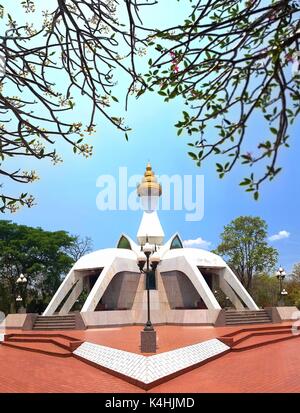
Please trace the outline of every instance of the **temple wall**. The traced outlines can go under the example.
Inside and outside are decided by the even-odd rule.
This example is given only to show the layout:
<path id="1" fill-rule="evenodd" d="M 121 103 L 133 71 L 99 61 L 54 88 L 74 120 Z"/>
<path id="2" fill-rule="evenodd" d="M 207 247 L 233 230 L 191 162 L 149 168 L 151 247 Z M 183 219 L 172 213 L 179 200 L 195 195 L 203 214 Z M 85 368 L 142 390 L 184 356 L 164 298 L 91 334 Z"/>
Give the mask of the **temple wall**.
<path id="1" fill-rule="evenodd" d="M 168 300 L 171 309 L 175 309 L 178 308 L 183 309 L 196 308 L 203 301 L 195 288 L 189 279 L 184 274 L 179 271 L 169 271 L 161 274 L 161 275 Z"/>
<path id="2" fill-rule="evenodd" d="M 124 272 L 119 273 L 115 275 L 115 276 L 110 283 L 102 297 L 100 302 L 104 309 L 111 310 L 123 309 L 121 310 L 131 309 L 133 305 L 134 299 L 136 295 L 140 277 L 140 273 Z"/>
<path id="3" fill-rule="evenodd" d="M 214 325 L 220 310 L 171 310 L 161 311 L 157 306 L 157 301 L 154 296 L 157 294 L 152 294 L 151 321 L 155 324 L 169 324 L 202 325 Z M 87 328 L 132 325 L 144 325 L 147 319 L 147 311 L 145 307 L 143 310 L 105 311 L 82 312 L 81 314 Z"/>

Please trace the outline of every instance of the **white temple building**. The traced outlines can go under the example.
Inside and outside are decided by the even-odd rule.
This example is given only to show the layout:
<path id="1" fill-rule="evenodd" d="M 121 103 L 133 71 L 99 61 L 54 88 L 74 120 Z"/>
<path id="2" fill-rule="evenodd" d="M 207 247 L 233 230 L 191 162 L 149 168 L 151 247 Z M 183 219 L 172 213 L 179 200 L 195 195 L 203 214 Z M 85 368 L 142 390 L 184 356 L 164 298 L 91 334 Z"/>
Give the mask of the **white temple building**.
<path id="1" fill-rule="evenodd" d="M 164 233 L 157 214 L 156 204 L 161 192 L 161 188 L 149 163 L 142 181 L 137 190 L 144 208 L 143 216 L 138 230 L 136 242 L 126 235 L 122 234 L 115 248 L 102 249 L 86 255 L 79 259 L 70 270 L 46 309 L 43 316 L 68 315 L 83 291 L 87 296 L 80 313 L 86 327 L 121 325 L 144 324 L 146 320 L 147 296 L 144 274 L 140 274 L 137 264 L 137 257 L 147 237 L 150 244 L 155 244 L 160 258 L 160 262 L 155 273 L 153 272 L 150 282 L 151 316 L 152 322 L 158 324 L 215 324 L 221 310 L 216 291 L 222 291 L 236 310 L 258 310 L 258 307 L 234 273 L 220 256 L 199 248 L 184 248 L 180 235 L 176 233 L 164 243 Z"/>

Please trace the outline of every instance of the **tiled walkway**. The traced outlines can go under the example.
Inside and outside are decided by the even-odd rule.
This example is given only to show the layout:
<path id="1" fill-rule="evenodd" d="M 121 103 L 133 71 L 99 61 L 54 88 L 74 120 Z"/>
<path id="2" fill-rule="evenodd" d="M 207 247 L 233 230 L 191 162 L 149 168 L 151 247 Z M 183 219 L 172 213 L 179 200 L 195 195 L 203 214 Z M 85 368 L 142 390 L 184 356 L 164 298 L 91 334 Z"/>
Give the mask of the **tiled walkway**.
<path id="1" fill-rule="evenodd" d="M 84 361 L 92 362 L 93 364 L 106 369 L 113 374 L 121 375 L 126 380 L 134 381 L 144 388 L 153 387 L 157 382 L 179 373 L 185 370 L 197 367 L 201 364 L 221 355 L 231 349 L 226 345 L 217 339 L 211 339 L 203 342 L 158 354 L 147 357 L 141 355 L 91 343 L 85 342 L 74 351 L 75 355 Z"/>

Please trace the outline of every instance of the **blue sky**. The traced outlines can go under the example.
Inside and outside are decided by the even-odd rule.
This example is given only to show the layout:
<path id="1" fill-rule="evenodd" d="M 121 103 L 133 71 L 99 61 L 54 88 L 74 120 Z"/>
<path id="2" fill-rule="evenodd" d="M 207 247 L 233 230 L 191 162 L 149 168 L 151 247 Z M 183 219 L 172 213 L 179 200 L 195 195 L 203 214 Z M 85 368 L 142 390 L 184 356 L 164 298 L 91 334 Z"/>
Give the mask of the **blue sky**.
<path id="1" fill-rule="evenodd" d="M 189 138 L 185 136 L 177 138 L 175 125 L 185 107 L 180 100 L 164 103 L 162 98 L 153 93 L 144 96 L 138 100 L 131 98 L 128 112 L 124 115 L 127 122 L 133 129 L 129 136 L 129 142 L 99 115 L 97 119 L 97 133 L 89 138 L 95 149 L 92 158 L 87 159 L 74 155 L 71 148 L 63 145 L 61 151 L 65 162 L 54 167 L 47 161 L 41 162 L 21 163 L 18 159 L 18 167 L 36 169 L 41 179 L 25 189 L 36 197 L 37 205 L 31 209 L 24 208 L 15 214 L 3 214 L 0 218 L 32 226 L 39 226 L 48 230 L 65 230 L 83 236 L 89 236 L 93 239 L 94 249 L 114 246 L 122 232 L 126 233 L 135 239 L 142 212 L 126 211 L 99 211 L 96 206 L 96 198 L 99 190 L 96 186 L 96 180 L 101 175 L 114 175 L 117 179 L 120 165 L 128 168 L 128 175 L 140 174 L 144 172 L 147 161 L 151 161 L 154 171 L 159 175 L 204 175 L 205 183 L 204 200 L 205 210 L 203 219 L 198 222 L 186 222 L 185 217 L 186 211 L 160 211 L 159 215 L 167 238 L 178 230 L 184 240 L 191 240 L 199 238 L 211 243 L 209 249 L 217 246 L 223 227 L 233 219 L 241 215 L 258 215 L 268 222 L 270 236 L 286 230 L 289 236 L 270 243 L 280 251 L 279 263 L 289 271 L 296 262 L 300 262 L 300 226 L 299 213 L 300 209 L 299 160 L 300 146 L 299 137 L 299 121 L 290 131 L 290 148 L 282 151 L 279 162 L 284 169 L 275 180 L 262 188 L 260 199 L 257 203 L 238 184 L 247 173 L 239 167 L 221 181 L 215 171 L 216 159 L 211 158 L 199 170 L 187 155 Z M 247 133 L 250 138 L 256 139 L 261 132 L 259 121 L 249 124 Z M 79 100 L 76 104 L 83 121 L 87 118 L 87 108 Z M 22 191 L 26 188 L 7 183 L 5 187 L 6 192 Z M 158 14 L 162 20 L 168 11 L 168 7 L 165 3 Z M 125 82 L 121 80 L 118 87 L 121 95 Z M 179 7 L 172 17 L 178 18 L 182 11 Z M 188 2 L 184 1 L 182 7 L 187 7 Z M 153 17 L 149 11 L 147 18 Z"/>

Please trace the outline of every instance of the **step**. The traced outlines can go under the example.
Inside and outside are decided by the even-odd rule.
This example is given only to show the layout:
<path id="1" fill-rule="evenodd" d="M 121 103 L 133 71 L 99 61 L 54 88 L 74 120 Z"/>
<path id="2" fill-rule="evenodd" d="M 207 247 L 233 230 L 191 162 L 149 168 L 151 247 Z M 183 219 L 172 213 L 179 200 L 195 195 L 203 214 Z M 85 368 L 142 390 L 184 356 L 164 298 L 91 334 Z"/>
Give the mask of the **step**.
<path id="1" fill-rule="evenodd" d="M 59 330 L 76 330 L 75 326 L 73 327 L 67 326 L 69 327 L 63 326 L 53 326 L 49 327 L 49 326 L 47 327 L 33 327 L 33 330 L 37 331 L 54 330 L 52 331 Z"/>
<path id="2" fill-rule="evenodd" d="M 258 320 L 256 321 L 265 320 L 269 320 L 270 322 L 270 318 L 268 317 L 230 317 L 226 318 L 226 321 L 230 321 L 245 320 L 255 320 L 253 321 Z"/>
<path id="3" fill-rule="evenodd" d="M 75 318 L 75 315 L 73 314 L 65 314 L 63 315 L 38 315 L 37 318 L 72 318 L 70 317 Z"/>
<path id="4" fill-rule="evenodd" d="M 226 316 L 227 319 L 232 318 L 232 319 L 239 318 L 251 318 L 255 319 L 264 318 L 271 318 L 267 315 L 251 315 L 247 316 L 243 315 L 233 315 L 235 316 L 229 315 L 231 316 Z"/>
<path id="5" fill-rule="evenodd" d="M 78 341 L 78 339 L 79 338 L 68 335 L 60 333 L 42 333 L 33 332 L 31 333 L 13 333 L 7 334 L 7 339 L 10 340 L 11 338 L 32 339 L 40 338 L 43 339 L 53 339 L 58 340 L 62 342 L 69 343 L 73 341 Z"/>
<path id="6" fill-rule="evenodd" d="M 3 342 L 2 345 L 13 348 L 22 350 L 35 352 L 54 356 L 61 357 L 69 357 L 71 356 L 71 352 L 67 350 L 61 348 L 51 343 L 15 343 Z"/>
<path id="7" fill-rule="evenodd" d="M 68 317 L 63 316 L 59 317 L 37 317 L 36 320 L 37 321 L 45 320 L 50 321 L 71 320 L 75 320 L 75 317 Z"/>
<path id="8" fill-rule="evenodd" d="M 47 323 L 51 324 L 60 323 L 75 323 L 75 320 L 38 320 L 34 322 L 37 323 Z"/>
<path id="9" fill-rule="evenodd" d="M 265 315 L 263 316 L 268 316 L 268 313 L 264 312 L 254 313 L 237 312 L 235 313 L 225 313 L 226 316 L 260 316 Z"/>
<path id="10" fill-rule="evenodd" d="M 266 315 L 261 315 L 263 316 L 227 316 L 226 319 L 257 319 L 266 318 L 268 319 L 271 318 Z"/>
<path id="11" fill-rule="evenodd" d="M 267 311 L 266 310 L 250 311 L 251 310 L 247 311 L 240 311 L 236 310 L 238 311 L 227 310 L 226 313 L 227 314 L 234 314 L 238 313 L 243 314 L 254 314 L 267 313 Z"/>
<path id="12" fill-rule="evenodd" d="M 35 324 L 34 327 L 41 327 L 39 328 L 46 327 L 76 327 L 76 324 L 68 324 L 58 323 L 56 324 Z"/>
<path id="13" fill-rule="evenodd" d="M 74 327 L 75 329 L 76 325 L 77 324 L 66 324 L 59 323 L 55 324 L 35 324 L 34 327 L 45 328 L 50 327 L 48 328 L 57 327 L 67 327 L 65 328 L 71 327 L 69 328 Z"/>
<path id="14" fill-rule="evenodd" d="M 242 317 L 226 317 L 226 320 L 249 320 L 249 319 L 253 320 L 257 320 L 266 319 L 270 320 L 270 318 L 266 316 L 262 317 L 244 317 L 240 316 Z"/>
<path id="15" fill-rule="evenodd" d="M 291 334 L 291 328 L 278 329 L 274 328 L 269 330 L 267 326 L 264 330 L 264 328 L 253 329 L 255 330 L 250 331 L 246 329 L 248 331 L 242 331 L 235 336 L 234 338 L 233 347 L 239 344 L 248 340 L 253 337 L 266 337 L 266 339 L 271 338 L 275 335 L 282 335 Z"/>
<path id="16" fill-rule="evenodd" d="M 11 343 L 21 343 L 26 344 L 37 343 L 52 344 L 69 351 L 70 349 L 70 343 L 63 340 L 58 337 L 53 338 L 49 338 L 45 337 L 45 338 L 26 337 L 20 338 L 22 337 L 12 337 L 5 341 Z"/>
<path id="17" fill-rule="evenodd" d="M 226 318 L 269 318 L 269 316 L 264 314 L 260 314 L 262 315 L 227 315 Z"/>
<path id="18" fill-rule="evenodd" d="M 246 320 L 248 321 L 244 320 L 246 321 L 238 321 L 226 322 L 226 325 L 231 325 L 248 324 L 268 324 L 272 322 L 270 320 L 266 321 L 259 321 L 261 320 L 254 321 L 250 320 L 252 321 Z"/>
<path id="19" fill-rule="evenodd" d="M 243 312 L 247 313 L 260 312 L 265 312 L 269 310 L 264 309 L 252 310 L 244 308 L 245 309 L 226 309 L 226 312 Z M 73 314 L 69 314 L 67 315 L 71 315 Z"/>
<path id="20" fill-rule="evenodd" d="M 239 319 L 231 320 L 226 320 L 227 323 L 242 323 L 248 321 L 248 322 L 257 323 L 269 323 L 272 321 L 268 318 L 262 318 L 254 320 L 250 318 L 246 318 L 248 319 L 242 319 L 244 320 Z"/>
<path id="21" fill-rule="evenodd" d="M 73 321 L 59 321 L 53 322 L 43 321 L 39 321 L 34 324 L 36 325 L 54 325 L 59 324 L 70 325 L 74 325 L 77 324 Z"/>
<path id="22" fill-rule="evenodd" d="M 253 315 L 241 315 L 235 314 L 237 315 L 227 315 L 226 318 L 269 318 L 269 316 L 265 314 Z"/>
<path id="23" fill-rule="evenodd" d="M 52 321 L 67 320 L 75 320 L 75 317 L 61 317 L 57 318 L 59 317 L 53 318 L 43 317 L 39 317 L 35 319 L 39 321 L 44 320 Z"/>
<path id="24" fill-rule="evenodd" d="M 241 351 L 253 349 L 262 346 L 271 344 L 275 344 L 275 343 L 287 340 L 297 337 L 292 335 L 291 332 L 286 332 L 283 334 L 275 334 L 271 336 L 265 337 L 267 336 L 258 336 L 250 337 L 244 341 L 241 342 L 232 347 L 232 351 Z"/>

